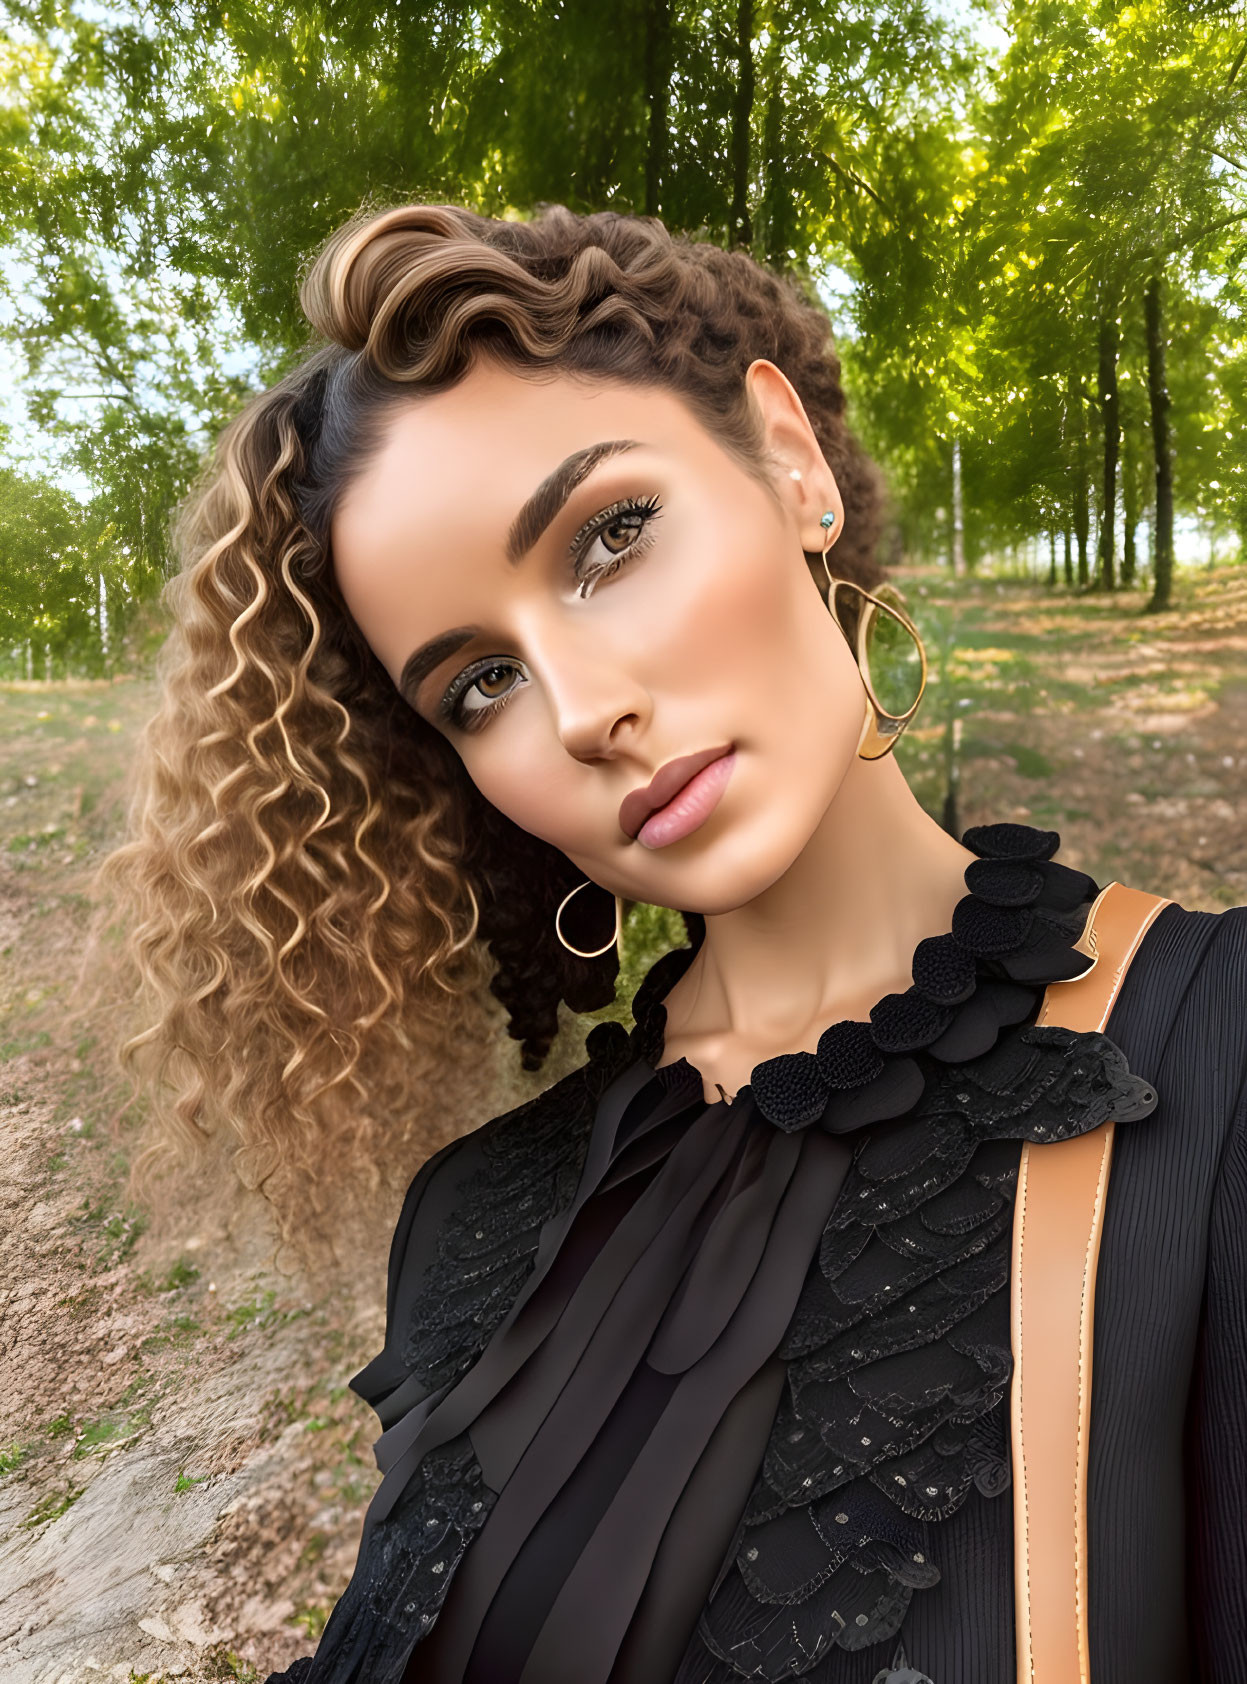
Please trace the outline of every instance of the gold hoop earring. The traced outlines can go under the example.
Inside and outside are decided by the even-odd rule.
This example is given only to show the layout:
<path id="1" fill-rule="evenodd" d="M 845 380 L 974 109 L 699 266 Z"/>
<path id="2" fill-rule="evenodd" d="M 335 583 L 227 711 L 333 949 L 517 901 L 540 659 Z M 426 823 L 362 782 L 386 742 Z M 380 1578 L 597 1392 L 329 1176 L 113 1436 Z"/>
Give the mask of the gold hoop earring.
<path id="1" fill-rule="evenodd" d="M 868 707 L 859 738 L 857 752 L 860 758 L 871 760 L 882 758 L 893 749 L 921 703 L 927 682 L 928 666 L 924 642 L 912 621 L 900 608 L 847 579 L 832 577 L 827 560 L 827 553 L 835 520 L 834 511 L 827 511 L 819 522 L 825 532 L 822 559 L 829 586 L 827 604 L 829 613 L 853 648 L 868 700 Z M 879 608 L 897 621 L 914 641 L 921 666 L 921 677 L 918 692 L 912 704 L 901 715 L 893 714 L 882 707 L 875 693 L 871 678 L 867 644 Z M 857 618 L 855 639 L 851 637 L 836 608 L 836 592 L 845 587 L 855 590 L 862 599 Z"/>
<path id="2" fill-rule="evenodd" d="M 576 893 L 589 886 L 592 880 L 586 879 L 584 883 L 577 886 L 564 897 L 556 912 L 555 919 L 555 928 L 558 939 L 567 950 L 578 956 L 588 958 L 597 957 L 603 954 L 612 946 L 618 947 L 622 931 L 623 915 L 623 900 L 617 894 L 613 896 L 615 904 L 615 927 L 611 939 L 601 948 L 591 951 L 580 950 L 571 945 L 562 935 L 559 921 L 563 910 Z"/>

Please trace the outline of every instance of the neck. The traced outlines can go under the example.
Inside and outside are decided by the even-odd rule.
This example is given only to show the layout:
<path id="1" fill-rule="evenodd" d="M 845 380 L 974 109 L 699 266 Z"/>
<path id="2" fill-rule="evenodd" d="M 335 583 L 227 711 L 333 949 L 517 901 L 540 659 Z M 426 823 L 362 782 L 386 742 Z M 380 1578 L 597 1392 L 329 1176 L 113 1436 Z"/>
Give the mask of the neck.
<path id="1" fill-rule="evenodd" d="M 882 995 L 910 987 L 913 950 L 923 938 L 948 931 L 954 907 L 967 893 L 963 873 L 976 856 L 943 830 L 916 800 L 892 754 L 877 761 L 854 759 L 836 796 L 805 848 L 778 880 L 744 906 L 705 917 L 706 936 L 696 960 L 673 993 L 685 996 L 677 1008 L 673 998 L 668 1020 L 670 1035 L 733 1034 L 741 1028 L 751 1040 L 788 1042 L 812 1025 L 865 1017 Z"/>

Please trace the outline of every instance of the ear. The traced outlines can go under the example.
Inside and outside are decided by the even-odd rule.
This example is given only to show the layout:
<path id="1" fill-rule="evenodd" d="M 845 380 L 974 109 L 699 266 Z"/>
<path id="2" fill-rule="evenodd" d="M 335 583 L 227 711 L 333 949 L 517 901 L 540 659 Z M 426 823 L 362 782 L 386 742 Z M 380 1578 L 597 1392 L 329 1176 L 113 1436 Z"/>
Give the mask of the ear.
<path id="1" fill-rule="evenodd" d="M 783 372 L 768 359 L 755 359 L 745 373 L 746 391 L 764 434 L 764 451 L 780 503 L 794 516 L 803 550 L 817 554 L 823 551 L 826 532 L 819 522 L 829 509 L 835 516 L 830 543 L 837 542 L 845 520 L 841 494 L 799 396 Z"/>

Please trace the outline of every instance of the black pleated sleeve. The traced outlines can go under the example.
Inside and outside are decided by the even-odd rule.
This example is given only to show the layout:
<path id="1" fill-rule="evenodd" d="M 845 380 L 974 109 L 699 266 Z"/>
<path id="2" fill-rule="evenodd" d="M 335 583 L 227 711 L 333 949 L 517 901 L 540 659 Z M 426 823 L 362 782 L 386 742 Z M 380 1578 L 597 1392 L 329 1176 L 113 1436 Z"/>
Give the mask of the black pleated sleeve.
<path id="1" fill-rule="evenodd" d="M 1212 1208 L 1206 1281 L 1187 1422 L 1189 1597 L 1201 1684 L 1234 1684 L 1247 1677 L 1247 1091 L 1242 1095 L 1217 1179 Z M 1240 1008 L 1247 1014 L 1247 999 L 1240 999 Z"/>

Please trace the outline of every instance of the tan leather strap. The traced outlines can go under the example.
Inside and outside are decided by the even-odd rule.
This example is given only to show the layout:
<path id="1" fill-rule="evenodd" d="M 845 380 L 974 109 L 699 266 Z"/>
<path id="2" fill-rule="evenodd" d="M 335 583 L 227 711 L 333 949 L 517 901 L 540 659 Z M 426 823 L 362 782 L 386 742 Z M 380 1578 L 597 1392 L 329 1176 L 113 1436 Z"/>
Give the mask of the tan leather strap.
<path id="1" fill-rule="evenodd" d="M 1110 1120 L 1087 1133 L 1061 1142 L 1023 1143 L 1014 1211 L 1011 1322 L 1014 1368 L 1011 1386 L 1017 1684 L 1089 1684 L 1086 1515 L 1085 1508 L 1090 1413 L 1092 1344 L 1096 1271 L 1115 1124 Z M 1078 979 L 1049 985 L 1036 1021 L 1080 1031 L 1104 1029 L 1122 980 L 1147 929 L 1169 900 L 1113 882 L 1096 898 L 1076 948 L 1095 957 L 1093 968 Z"/>

